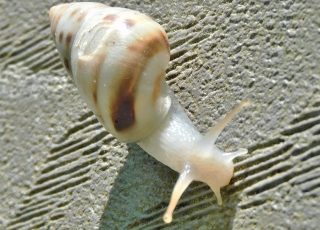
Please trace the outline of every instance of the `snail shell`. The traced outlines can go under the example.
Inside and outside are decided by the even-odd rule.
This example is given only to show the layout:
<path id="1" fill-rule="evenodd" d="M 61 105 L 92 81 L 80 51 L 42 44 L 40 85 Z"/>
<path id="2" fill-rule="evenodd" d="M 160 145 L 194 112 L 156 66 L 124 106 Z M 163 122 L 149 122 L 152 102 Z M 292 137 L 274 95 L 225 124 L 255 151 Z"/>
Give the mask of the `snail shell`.
<path id="1" fill-rule="evenodd" d="M 166 34 L 162 27 L 147 16 L 136 11 L 120 8 L 107 7 L 106 5 L 98 3 L 73 3 L 59 5 L 50 10 L 51 27 L 58 50 L 62 57 L 65 66 L 72 77 L 82 96 L 106 129 L 120 140 L 126 142 L 135 142 L 144 138 L 154 131 L 168 113 L 171 103 L 165 79 L 165 71 L 169 62 L 170 56 L 168 41 Z"/>
<path id="2" fill-rule="evenodd" d="M 215 141 L 224 128 L 243 107 L 248 105 L 249 101 L 243 101 L 231 111 L 204 135 L 199 133 L 172 94 L 164 81 L 165 71 L 169 61 L 169 48 L 167 36 L 162 27 L 147 16 L 138 12 L 128 9 L 107 7 L 101 3 L 78 3 L 62 4 L 51 8 L 49 13 L 52 31 L 57 48 L 67 70 L 78 88 L 81 95 L 106 129 L 121 141 L 130 142 L 136 142 L 147 152 L 161 162 L 180 173 L 179 178 L 173 190 L 169 205 L 163 219 L 167 223 L 171 222 L 174 209 L 183 192 L 193 180 L 201 181 L 208 184 L 217 197 L 218 204 L 222 204 L 220 188 L 228 184 L 233 174 L 234 166 L 232 161 L 235 157 L 247 153 L 247 149 L 240 149 L 234 152 L 224 152 L 215 146 Z"/>

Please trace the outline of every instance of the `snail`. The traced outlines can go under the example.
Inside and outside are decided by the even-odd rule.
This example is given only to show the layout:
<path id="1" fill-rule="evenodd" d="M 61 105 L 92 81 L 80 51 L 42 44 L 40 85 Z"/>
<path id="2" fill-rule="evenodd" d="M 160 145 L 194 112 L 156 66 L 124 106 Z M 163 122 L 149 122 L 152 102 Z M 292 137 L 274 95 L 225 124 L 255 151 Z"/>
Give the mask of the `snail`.
<path id="1" fill-rule="evenodd" d="M 164 223 L 171 223 L 173 212 L 182 194 L 192 181 L 202 181 L 209 185 L 216 197 L 218 204 L 222 204 L 220 188 L 229 184 L 233 175 L 234 167 L 232 160 L 236 157 L 247 153 L 247 149 L 240 149 L 234 152 L 224 152 L 215 146 L 215 141 L 224 128 L 243 107 L 249 104 L 248 100 L 242 101 L 204 135 L 197 130 L 175 98 L 165 81 L 165 72 L 170 59 L 170 50 L 167 36 L 163 28 L 148 16 L 133 10 L 115 7 L 109 7 L 101 3 L 84 2 L 62 4 L 51 7 L 49 14 L 51 29 L 55 43 L 65 67 L 78 89 L 82 97 L 104 127 L 119 140 L 123 142 L 134 142 L 156 159 L 181 174 L 174 187 L 169 204 L 163 217 Z"/>

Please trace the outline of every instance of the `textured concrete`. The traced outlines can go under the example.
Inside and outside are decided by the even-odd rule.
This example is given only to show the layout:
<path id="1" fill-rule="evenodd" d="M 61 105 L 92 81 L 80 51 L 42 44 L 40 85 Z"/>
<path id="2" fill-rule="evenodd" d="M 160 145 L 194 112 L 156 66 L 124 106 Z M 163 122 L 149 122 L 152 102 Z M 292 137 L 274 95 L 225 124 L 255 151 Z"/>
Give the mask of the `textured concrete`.
<path id="1" fill-rule="evenodd" d="M 132 8 L 149 14 L 165 27 L 169 35 L 171 51 L 171 60 L 167 76 L 167 82 L 194 123 L 203 132 L 242 98 L 251 98 L 255 103 L 239 115 L 218 140 L 220 147 L 231 150 L 238 146 L 249 147 L 249 154 L 237 160 L 235 176 L 230 185 L 223 189 L 224 206 L 219 207 L 209 188 L 201 183 L 193 183 L 183 196 L 175 214 L 175 221 L 166 229 L 317 229 L 320 223 L 320 95 L 320 5 L 318 1 L 267 1 L 196 1 L 185 3 L 178 1 L 130 1 L 109 1 L 110 5 Z M 142 151 L 137 145 L 120 143 L 104 130 L 80 98 L 75 87 L 63 68 L 50 36 L 47 9 L 58 1 L 40 1 L 0 0 L 0 215 L 0 229 L 156 229 L 164 227 L 161 218 L 169 199 L 177 174 Z"/>

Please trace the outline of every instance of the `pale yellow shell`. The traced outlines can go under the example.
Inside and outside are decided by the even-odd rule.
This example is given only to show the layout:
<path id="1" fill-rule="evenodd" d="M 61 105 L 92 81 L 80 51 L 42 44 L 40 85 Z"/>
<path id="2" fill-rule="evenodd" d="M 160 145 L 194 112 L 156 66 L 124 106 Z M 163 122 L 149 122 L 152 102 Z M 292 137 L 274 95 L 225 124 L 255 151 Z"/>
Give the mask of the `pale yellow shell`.
<path id="1" fill-rule="evenodd" d="M 120 140 L 127 142 L 136 142 L 146 137 L 155 130 L 166 116 L 171 105 L 171 100 L 168 94 L 167 86 L 164 80 L 166 70 L 170 57 L 167 36 L 163 28 L 149 17 L 136 11 L 122 8 L 114 8 L 98 3 L 73 3 L 69 4 L 62 4 L 51 8 L 50 13 L 51 29 L 59 52 L 66 68 L 73 79 L 84 99 L 106 129 Z"/>

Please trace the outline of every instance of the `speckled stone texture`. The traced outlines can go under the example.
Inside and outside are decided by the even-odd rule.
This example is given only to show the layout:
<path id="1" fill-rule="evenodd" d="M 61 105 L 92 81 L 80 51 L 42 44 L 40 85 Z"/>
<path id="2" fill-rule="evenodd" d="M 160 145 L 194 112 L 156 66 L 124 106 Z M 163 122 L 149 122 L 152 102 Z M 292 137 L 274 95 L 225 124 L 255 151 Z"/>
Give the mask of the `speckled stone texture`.
<path id="1" fill-rule="evenodd" d="M 178 174 L 155 160 L 134 144 L 120 143 L 103 129 L 81 99 L 75 87 L 63 67 L 50 35 L 48 9 L 59 1 L 40 1 L 0 0 L 0 217 L 0 229 L 239 229 L 317 229 L 320 224 L 320 68 L 320 5 L 318 0 L 250 1 L 221 0 L 215 1 L 109 1 L 108 5 L 131 8 L 149 14 L 167 30 L 170 42 L 171 60 L 167 73 L 167 82 L 198 129 L 204 132 L 219 118 L 243 98 L 249 98 L 255 103 L 243 111 L 225 130 L 219 139 L 219 147 L 230 151 L 239 146 L 250 149 L 247 155 L 236 160 L 235 175 L 230 184 L 222 190 L 224 205 L 219 207 L 209 187 L 202 183 L 194 182 L 183 195 L 176 210 L 172 224 L 166 226 L 161 220 Z"/>

